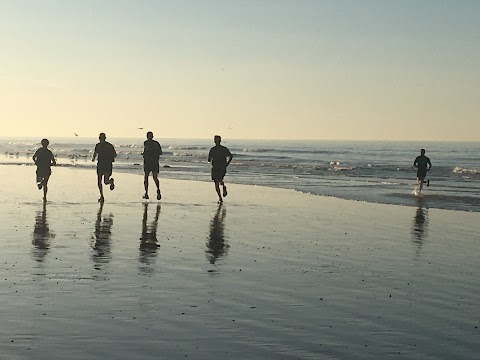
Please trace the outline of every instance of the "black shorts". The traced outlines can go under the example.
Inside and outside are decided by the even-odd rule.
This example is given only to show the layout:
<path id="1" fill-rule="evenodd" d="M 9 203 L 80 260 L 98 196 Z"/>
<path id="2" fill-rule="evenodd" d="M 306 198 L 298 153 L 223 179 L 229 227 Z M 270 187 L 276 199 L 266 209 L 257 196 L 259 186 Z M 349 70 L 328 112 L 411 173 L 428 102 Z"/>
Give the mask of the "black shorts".
<path id="1" fill-rule="evenodd" d="M 36 175 L 36 181 L 37 183 L 42 181 L 45 178 L 50 176 L 51 174 L 51 169 L 49 168 L 37 168 Z"/>
<path id="2" fill-rule="evenodd" d="M 420 168 L 417 172 L 417 178 L 420 179 L 425 179 L 425 178 L 427 174 L 427 170 L 425 169 L 421 169 L 420 171 Z"/>
<path id="3" fill-rule="evenodd" d="M 154 173 L 158 174 L 159 172 L 159 163 L 157 162 L 144 162 L 144 172 L 148 174 L 151 172 Z"/>
<path id="4" fill-rule="evenodd" d="M 226 173 L 226 168 L 212 168 L 211 171 L 211 177 L 213 181 L 219 181 L 217 182 L 223 181 L 224 177 Z"/>
<path id="5" fill-rule="evenodd" d="M 98 163 L 97 166 L 97 175 L 102 176 L 102 175 L 106 175 L 110 176 L 112 174 L 113 168 L 112 163 Z"/>

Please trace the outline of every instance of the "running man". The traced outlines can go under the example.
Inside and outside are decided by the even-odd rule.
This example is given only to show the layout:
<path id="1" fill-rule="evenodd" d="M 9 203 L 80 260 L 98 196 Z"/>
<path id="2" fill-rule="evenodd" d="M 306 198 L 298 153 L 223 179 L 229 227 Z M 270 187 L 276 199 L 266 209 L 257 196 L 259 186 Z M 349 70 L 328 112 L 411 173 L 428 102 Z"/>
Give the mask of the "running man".
<path id="1" fill-rule="evenodd" d="M 47 198 L 48 186 L 48 181 L 51 174 L 51 165 L 55 166 L 56 162 L 53 153 L 47 148 L 49 144 L 49 140 L 44 138 L 41 142 L 42 147 L 36 150 L 32 158 L 34 162 L 37 167 L 36 176 L 36 181 L 38 189 L 40 190 L 43 188 L 43 199 L 45 202 Z"/>
<path id="2" fill-rule="evenodd" d="M 423 188 L 423 184 L 426 183 L 428 188 L 429 184 L 429 180 L 425 182 L 425 178 L 432 165 L 430 160 L 429 158 L 425 156 L 425 149 L 421 149 L 421 155 L 417 157 L 416 158 L 413 164 L 417 169 L 417 183 L 419 186 L 419 192 L 421 192 Z"/>
<path id="3" fill-rule="evenodd" d="M 208 160 L 212 164 L 211 175 L 212 179 L 215 184 L 215 188 L 219 198 L 219 202 L 223 202 L 222 195 L 220 191 L 220 184 L 223 188 L 223 197 L 227 197 L 227 189 L 223 180 L 226 173 L 226 170 L 233 158 L 233 156 L 228 148 L 220 145 L 221 141 L 221 137 L 219 135 L 215 135 L 214 138 L 215 146 L 211 148 L 209 153 Z"/>
<path id="4" fill-rule="evenodd" d="M 143 196 L 144 199 L 149 199 L 148 193 L 149 181 L 149 175 L 151 171 L 155 183 L 157 188 L 157 200 L 161 200 L 161 194 L 159 182 L 158 178 L 159 170 L 159 158 L 162 154 L 162 150 L 161 146 L 159 142 L 153 139 L 153 132 L 149 131 L 146 135 L 147 139 L 144 143 L 144 150 L 142 154 L 144 159 L 144 183 L 145 193 Z"/>
<path id="5" fill-rule="evenodd" d="M 112 165 L 117 155 L 113 145 L 106 141 L 106 137 L 105 133 L 100 133 L 99 138 L 100 142 L 96 144 L 95 149 L 93 155 L 92 162 L 94 162 L 98 154 L 97 173 L 98 182 L 98 186 L 100 193 L 100 197 L 98 201 L 103 204 L 104 200 L 103 189 L 102 182 L 102 176 L 105 185 L 110 185 L 110 190 L 114 190 L 115 186 L 113 177 L 111 178 L 113 167 Z"/>

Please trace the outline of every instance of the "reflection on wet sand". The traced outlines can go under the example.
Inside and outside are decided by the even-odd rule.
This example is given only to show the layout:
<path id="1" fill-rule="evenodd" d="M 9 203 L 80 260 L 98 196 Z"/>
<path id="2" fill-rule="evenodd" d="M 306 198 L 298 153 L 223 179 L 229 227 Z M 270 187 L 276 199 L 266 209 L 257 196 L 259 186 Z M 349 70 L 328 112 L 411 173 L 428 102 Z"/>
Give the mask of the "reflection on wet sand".
<path id="1" fill-rule="evenodd" d="M 55 237 L 55 234 L 51 233 L 47 219 L 46 202 L 43 202 L 42 210 L 37 212 L 35 218 L 35 223 L 33 233 L 33 237 L 32 244 L 34 245 L 33 254 L 34 259 L 38 262 L 43 262 L 50 248 L 50 238 Z"/>
<path id="2" fill-rule="evenodd" d="M 102 216 L 103 208 L 103 204 L 100 205 L 95 223 L 94 237 L 92 237 L 93 243 L 92 247 L 93 251 L 92 255 L 92 259 L 94 263 L 94 268 L 97 270 L 101 270 L 103 264 L 107 264 L 111 259 L 111 231 L 113 223 L 113 217 L 112 213 L 107 216 Z"/>
<path id="3" fill-rule="evenodd" d="M 221 202 L 217 209 L 213 218 L 210 223 L 210 230 L 208 242 L 205 244 L 207 245 L 206 254 L 208 261 L 212 264 L 216 263 L 217 259 L 225 255 L 228 251 L 229 245 L 225 243 L 224 228 L 224 220 L 226 216 L 226 209 Z"/>
<path id="4" fill-rule="evenodd" d="M 157 203 L 156 209 L 155 216 L 152 222 L 148 225 L 148 203 L 145 203 L 142 221 L 142 233 L 140 238 L 139 253 L 139 262 L 144 265 L 149 265 L 153 263 L 155 258 L 157 254 L 157 251 L 160 246 L 158 243 L 157 234 L 157 230 L 159 217 L 161 210 L 161 205 Z"/>
<path id="5" fill-rule="evenodd" d="M 428 237 L 428 209 L 424 208 L 420 205 L 416 210 L 415 215 L 413 219 L 412 228 L 411 235 L 412 233 L 412 241 L 417 247 L 417 253 L 419 253 L 423 245 L 424 240 Z"/>

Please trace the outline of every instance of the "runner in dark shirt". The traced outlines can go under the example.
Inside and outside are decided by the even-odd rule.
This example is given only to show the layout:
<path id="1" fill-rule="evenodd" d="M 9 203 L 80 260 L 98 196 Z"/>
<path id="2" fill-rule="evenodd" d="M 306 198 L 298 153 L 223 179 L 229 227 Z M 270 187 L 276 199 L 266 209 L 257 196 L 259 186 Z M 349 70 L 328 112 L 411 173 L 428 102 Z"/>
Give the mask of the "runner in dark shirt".
<path id="1" fill-rule="evenodd" d="M 100 133 L 99 138 L 100 142 L 96 144 L 92 160 L 94 162 L 98 155 L 97 172 L 97 181 L 100 194 L 99 202 L 102 203 L 104 202 L 102 179 L 103 178 L 105 185 L 110 185 L 110 190 L 113 190 L 115 187 L 114 179 L 111 177 L 113 169 L 112 163 L 114 162 L 117 155 L 113 145 L 106 141 L 106 137 L 105 133 Z"/>
<path id="2" fill-rule="evenodd" d="M 43 187 L 43 190 L 44 195 L 43 198 L 46 202 L 46 197 L 48 190 L 48 181 L 51 174 L 51 165 L 55 166 L 56 162 L 53 153 L 47 148 L 49 144 L 49 139 L 42 139 L 41 141 L 42 147 L 36 150 L 32 158 L 36 166 L 37 166 L 36 177 L 37 186 L 40 191 Z"/>
<path id="3" fill-rule="evenodd" d="M 227 196 L 227 190 L 226 186 L 224 182 L 224 177 L 226 173 L 226 170 L 233 158 L 233 156 L 228 148 L 220 145 L 221 141 L 221 137 L 219 135 L 215 135 L 214 140 L 216 146 L 212 147 L 209 152 L 208 161 L 212 163 L 211 176 L 213 181 L 214 181 L 217 194 L 219 198 L 219 202 L 223 202 L 222 195 L 220 191 L 220 184 L 223 188 L 223 197 Z"/>
<path id="4" fill-rule="evenodd" d="M 425 178 L 432 165 L 430 159 L 426 156 L 425 155 L 425 149 L 421 149 L 421 155 L 416 157 L 413 164 L 417 169 L 417 182 L 419 185 L 419 191 L 421 191 L 424 183 L 427 183 L 427 188 L 429 185 L 429 181 L 425 182 Z"/>
<path id="5" fill-rule="evenodd" d="M 144 143 L 144 150 L 142 154 L 144 159 L 144 183 L 145 193 L 143 196 L 144 199 L 149 199 L 148 193 L 149 181 L 149 175 L 151 171 L 155 183 L 157 188 L 157 200 L 161 200 L 161 194 L 158 177 L 159 169 L 159 158 L 162 154 L 162 150 L 161 146 L 159 142 L 153 139 L 153 132 L 149 131 L 146 135 L 147 139 Z"/>

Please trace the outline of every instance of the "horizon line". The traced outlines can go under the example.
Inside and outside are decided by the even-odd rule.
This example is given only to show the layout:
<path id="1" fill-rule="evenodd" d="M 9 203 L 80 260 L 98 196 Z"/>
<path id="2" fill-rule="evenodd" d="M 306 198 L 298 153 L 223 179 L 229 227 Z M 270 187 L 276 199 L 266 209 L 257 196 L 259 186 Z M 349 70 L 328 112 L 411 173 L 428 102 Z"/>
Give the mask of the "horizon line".
<path id="1" fill-rule="evenodd" d="M 416 140 L 408 139 L 410 140 L 402 139 L 353 139 L 308 139 L 294 138 L 296 139 L 276 138 L 227 138 L 222 135 L 222 142 L 231 141 L 283 141 L 302 142 L 300 141 L 313 142 L 321 141 L 330 142 L 356 142 L 354 141 L 363 142 L 405 142 L 416 143 L 420 142 L 431 143 L 435 142 L 458 143 L 471 143 L 480 142 L 480 140 L 460 140 L 456 139 L 448 140 L 438 140 L 432 139 Z M 206 140 L 210 138 L 204 137 L 154 137 L 158 139 L 173 140 Z M 51 136 L 50 139 L 97 139 L 99 136 Z M 0 135 L 0 139 L 21 138 L 25 139 L 44 138 L 40 136 L 32 136 L 30 135 L 26 136 L 12 135 L 10 136 Z M 140 137 L 116 136 L 108 136 L 107 139 L 140 139 Z M 211 138 L 212 140 L 213 138 L 213 134 Z"/>

